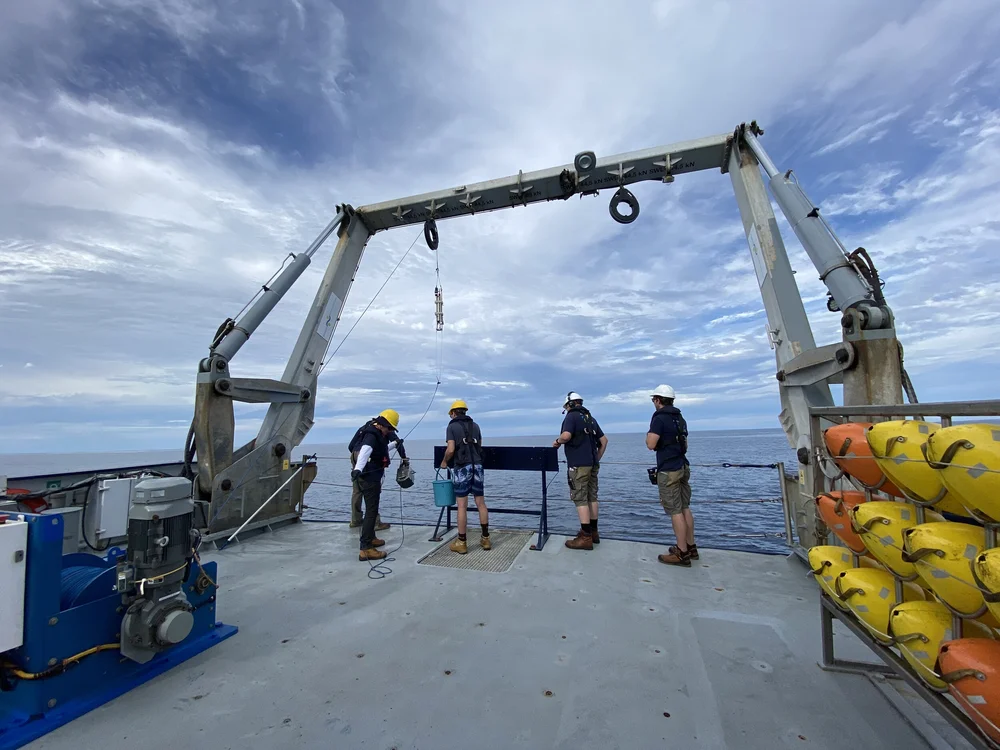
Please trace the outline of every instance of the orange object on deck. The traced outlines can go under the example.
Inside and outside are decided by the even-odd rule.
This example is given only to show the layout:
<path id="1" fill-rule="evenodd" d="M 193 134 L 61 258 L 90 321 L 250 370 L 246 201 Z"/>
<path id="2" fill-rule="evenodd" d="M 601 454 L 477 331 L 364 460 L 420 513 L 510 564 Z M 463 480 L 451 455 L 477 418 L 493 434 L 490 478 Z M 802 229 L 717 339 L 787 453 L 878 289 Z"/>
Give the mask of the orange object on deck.
<path id="1" fill-rule="evenodd" d="M 986 735 L 996 742 L 1000 742 L 1000 642 L 978 638 L 962 638 L 942 644 L 938 658 L 939 672 L 943 681 L 948 684 L 950 692 L 966 713 Z"/>
<path id="2" fill-rule="evenodd" d="M 823 493 L 816 497 L 816 505 L 820 516 L 829 529 L 839 537 L 853 552 L 864 555 L 868 554 L 864 543 L 860 537 L 853 529 L 848 511 L 867 500 L 864 493 L 856 491 L 834 491 Z"/>
<path id="3" fill-rule="evenodd" d="M 7 497 L 21 505 L 26 506 L 32 513 L 39 513 L 49 507 L 47 501 L 41 498 L 20 499 L 20 496 L 30 495 L 31 491 L 26 489 L 16 488 L 7 488 Z"/>
<path id="4" fill-rule="evenodd" d="M 902 492 L 887 478 L 876 462 L 867 441 L 866 432 L 871 423 L 851 422 L 829 427 L 824 433 L 824 439 L 827 449 L 840 469 L 873 491 L 878 491 L 900 498 L 904 497 Z"/>

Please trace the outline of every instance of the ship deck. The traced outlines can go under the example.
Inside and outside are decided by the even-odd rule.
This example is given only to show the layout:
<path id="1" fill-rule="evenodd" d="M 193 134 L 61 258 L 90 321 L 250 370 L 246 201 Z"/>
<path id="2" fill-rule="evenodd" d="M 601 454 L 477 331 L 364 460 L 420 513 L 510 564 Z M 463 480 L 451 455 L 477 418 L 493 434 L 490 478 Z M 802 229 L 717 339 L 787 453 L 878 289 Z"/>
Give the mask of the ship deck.
<path id="1" fill-rule="evenodd" d="M 34 748 L 305 748 L 644 748 L 923 748 L 929 746 L 868 678 L 820 670 L 819 594 L 798 559 L 705 549 L 691 569 L 670 568 L 655 561 L 661 546 L 605 539 L 593 552 L 569 551 L 555 534 L 541 551 L 530 551 L 528 539 L 507 572 L 488 572 L 417 564 L 434 547 L 427 527 L 405 527 L 405 540 L 384 580 L 370 580 L 368 564 L 357 561 L 357 531 L 340 524 L 295 524 L 203 556 L 219 562 L 219 620 L 240 627 L 236 636 L 30 745 Z M 965 747 L 963 741 L 900 683 L 896 688 L 952 747 Z M 837 630 L 837 654 L 850 658 L 871 658 L 853 635 Z M 401 526 L 382 532 L 390 550 L 400 542 Z"/>

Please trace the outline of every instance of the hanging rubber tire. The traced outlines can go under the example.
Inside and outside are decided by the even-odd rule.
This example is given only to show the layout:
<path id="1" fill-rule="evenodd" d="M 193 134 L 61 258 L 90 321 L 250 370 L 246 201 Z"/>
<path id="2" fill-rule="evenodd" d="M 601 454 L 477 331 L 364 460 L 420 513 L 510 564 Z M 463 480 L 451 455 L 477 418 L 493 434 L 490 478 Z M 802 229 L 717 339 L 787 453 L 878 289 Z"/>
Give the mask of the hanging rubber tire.
<path id="1" fill-rule="evenodd" d="M 424 224 L 424 235 L 427 246 L 432 250 L 437 250 L 439 245 L 439 236 L 435 219 L 427 219 Z"/>
<path id="2" fill-rule="evenodd" d="M 596 156 L 594 152 L 590 151 L 585 151 L 576 155 L 574 161 L 574 166 L 577 172 L 586 172 L 594 168 L 596 164 Z"/>
<path id="3" fill-rule="evenodd" d="M 629 190 L 624 187 L 620 187 L 613 196 L 609 207 L 609 211 L 616 222 L 623 224 L 628 224 L 633 222 L 638 216 L 640 211 L 639 204 L 636 198 Z M 623 214 L 618 208 L 621 203 L 627 204 L 631 210 L 631 214 Z"/>

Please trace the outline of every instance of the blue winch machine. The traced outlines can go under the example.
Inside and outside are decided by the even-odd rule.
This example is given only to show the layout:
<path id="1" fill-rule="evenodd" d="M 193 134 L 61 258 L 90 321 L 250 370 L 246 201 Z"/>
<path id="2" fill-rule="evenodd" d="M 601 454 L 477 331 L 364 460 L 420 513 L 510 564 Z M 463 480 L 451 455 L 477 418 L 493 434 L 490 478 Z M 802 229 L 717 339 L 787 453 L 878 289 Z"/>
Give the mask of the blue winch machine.
<path id="1" fill-rule="evenodd" d="M 112 548 L 105 557 L 83 553 L 63 554 L 63 515 L 14 514 L 0 524 L 0 750 L 20 747 L 106 703 L 235 634 L 238 628 L 216 622 L 217 564 L 200 562 L 197 553 L 200 538 L 192 523 L 194 507 L 190 480 L 171 478 L 144 479 L 136 484 L 128 519 L 127 551 Z"/>

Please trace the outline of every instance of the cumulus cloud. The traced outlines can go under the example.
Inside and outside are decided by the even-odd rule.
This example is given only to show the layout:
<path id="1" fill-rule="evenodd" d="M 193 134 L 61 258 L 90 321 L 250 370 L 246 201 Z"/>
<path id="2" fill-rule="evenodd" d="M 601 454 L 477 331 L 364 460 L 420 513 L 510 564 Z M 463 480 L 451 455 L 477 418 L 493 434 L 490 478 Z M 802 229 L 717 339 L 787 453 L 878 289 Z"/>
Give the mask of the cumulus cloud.
<path id="1" fill-rule="evenodd" d="M 884 2 L 774 3 L 738 19 L 735 5 L 677 0 L 615 8 L 597 2 L 491 7 L 433 3 L 411 6 L 319 2 L 46 1 L 0 9 L 0 163 L 5 164 L 0 202 L 0 390 L 1 450 L 74 450 L 86 425 L 110 447 L 170 447 L 180 441 L 193 403 L 195 369 L 220 322 L 235 315 L 289 255 L 306 247 L 342 201 L 360 205 L 568 162 L 582 149 L 609 154 L 728 131 L 754 117 L 768 130 L 762 141 L 781 168 L 792 168 L 850 246 L 865 245 L 879 263 L 907 353 L 919 389 L 973 399 L 989 386 L 986 374 L 955 383 L 959 367 L 970 373 L 996 352 L 994 299 L 1000 133 L 993 46 L 1000 14 L 990 3 Z M 414 239 L 413 250 L 322 374 L 312 442 L 343 438 L 360 419 L 391 404 L 413 425 L 437 388 L 438 409 L 417 434 L 436 434 L 448 399 L 465 398 L 493 434 L 549 433 L 561 416 L 554 404 L 571 387 L 600 402 L 602 422 L 644 430 L 649 406 L 643 389 L 667 380 L 679 390 L 692 426 L 773 426 L 779 406 L 760 299 L 728 176 L 704 173 L 635 187 L 643 212 L 628 228 L 610 221 L 606 195 L 440 222 L 439 253 L 426 249 L 417 226 L 376 235 L 368 246 L 335 340 L 335 348 Z M 333 247 L 327 247 L 232 363 L 237 376 L 279 377 Z M 819 344 L 838 336 L 837 317 L 825 309 L 825 289 L 782 217 L 778 219 Z M 434 332 L 435 266 L 445 289 L 445 331 Z M 262 407 L 238 406 L 241 435 L 252 436 Z M 594 32 L 615 43 L 613 57 L 593 46 Z M 731 73 L 754 61 L 753 85 Z"/>

